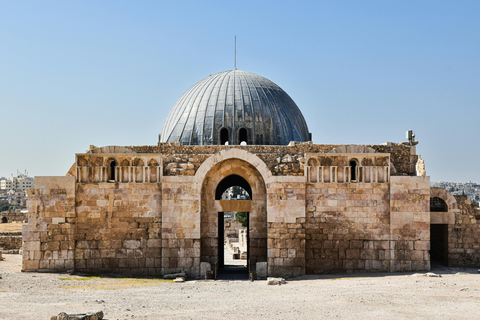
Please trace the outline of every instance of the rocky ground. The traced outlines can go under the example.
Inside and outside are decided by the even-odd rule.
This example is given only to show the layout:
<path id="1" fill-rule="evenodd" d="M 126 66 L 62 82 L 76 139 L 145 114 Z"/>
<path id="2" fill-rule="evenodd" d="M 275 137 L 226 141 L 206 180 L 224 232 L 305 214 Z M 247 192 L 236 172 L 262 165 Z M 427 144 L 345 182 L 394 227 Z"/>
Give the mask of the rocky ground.
<path id="1" fill-rule="evenodd" d="M 268 286 L 265 281 L 190 281 L 179 283 L 150 279 L 96 277 L 62 274 L 20 273 L 21 256 L 6 254 L 0 264 L 0 319 L 47 319 L 63 311 L 70 313 L 80 313 L 103 310 L 106 319 L 260 319 L 318 319 L 322 318 L 365 319 L 480 319 L 480 276 L 476 269 L 436 268 L 430 276 L 425 273 L 393 274 L 369 274 L 309 276 L 287 280 L 286 284 L 278 286 Z"/>

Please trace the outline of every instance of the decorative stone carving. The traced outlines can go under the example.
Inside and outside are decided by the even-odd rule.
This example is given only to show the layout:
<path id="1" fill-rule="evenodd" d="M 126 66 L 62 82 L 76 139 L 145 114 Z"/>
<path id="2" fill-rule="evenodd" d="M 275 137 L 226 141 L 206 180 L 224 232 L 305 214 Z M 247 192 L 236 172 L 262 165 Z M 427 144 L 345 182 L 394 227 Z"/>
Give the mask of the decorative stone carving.
<path id="1" fill-rule="evenodd" d="M 421 155 L 418 155 L 418 159 L 416 164 L 416 168 L 417 176 L 426 176 L 426 173 L 424 161 L 421 157 Z"/>

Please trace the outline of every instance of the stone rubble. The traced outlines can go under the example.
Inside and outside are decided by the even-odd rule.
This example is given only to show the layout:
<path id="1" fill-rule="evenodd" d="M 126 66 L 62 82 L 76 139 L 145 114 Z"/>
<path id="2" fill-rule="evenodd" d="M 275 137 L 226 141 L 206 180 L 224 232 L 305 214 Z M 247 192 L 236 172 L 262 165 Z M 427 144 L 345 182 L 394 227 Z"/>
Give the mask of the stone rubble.
<path id="1" fill-rule="evenodd" d="M 268 277 L 267 280 L 267 285 L 278 285 L 285 284 L 286 282 L 284 278 L 280 278 Z"/>
<path id="2" fill-rule="evenodd" d="M 68 314 L 64 312 L 59 313 L 58 316 L 53 316 L 49 319 L 52 320 L 99 320 L 103 319 L 104 315 L 102 310 L 98 312 L 87 313 L 77 314 Z"/>

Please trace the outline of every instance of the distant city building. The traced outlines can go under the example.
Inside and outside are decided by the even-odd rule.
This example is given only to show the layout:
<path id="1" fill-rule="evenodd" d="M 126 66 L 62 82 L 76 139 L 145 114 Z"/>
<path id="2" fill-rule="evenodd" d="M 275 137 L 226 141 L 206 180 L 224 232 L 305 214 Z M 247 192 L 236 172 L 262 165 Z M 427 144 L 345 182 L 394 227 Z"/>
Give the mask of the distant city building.
<path id="1" fill-rule="evenodd" d="M 480 184 L 474 183 L 470 181 L 466 183 L 445 182 L 432 182 L 431 187 L 441 188 L 446 190 L 452 194 L 452 195 L 457 196 L 463 195 L 467 196 L 467 199 L 474 202 L 478 202 L 480 199 Z"/>
<path id="2" fill-rule="evenodd" d="M 17 172 L 17 176 L 16 177 L 4 178 L 0 179 L 0 189 L 8 191 L 12 190 L 17 191 L 22 191 L 24 192 L 28 189 L 33 189 L 34 187 L 34 178 L 30 177 L 27 176 L 27 173 L 23 174 Z"/>

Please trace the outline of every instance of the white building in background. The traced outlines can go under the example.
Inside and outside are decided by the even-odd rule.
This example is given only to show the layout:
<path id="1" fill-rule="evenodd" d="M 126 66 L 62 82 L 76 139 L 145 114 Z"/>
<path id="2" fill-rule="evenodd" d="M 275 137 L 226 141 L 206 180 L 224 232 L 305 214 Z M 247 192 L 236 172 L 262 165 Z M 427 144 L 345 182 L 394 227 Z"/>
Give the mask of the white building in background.
<path id="1" fill-rule="evenodd" d="M 16 177 L 10 177 L 5 179 L 1 179 L 0 182 L 0 189 L 8 191 L 12 190 L 19 191 L 25 191 L 25 190 L 34 188 L 34 178 L 32 177 L 28 177 L 26 171 L 24 175 L 18 172 Z"/>

